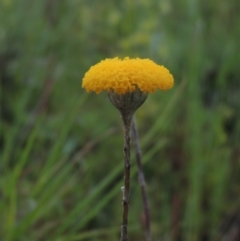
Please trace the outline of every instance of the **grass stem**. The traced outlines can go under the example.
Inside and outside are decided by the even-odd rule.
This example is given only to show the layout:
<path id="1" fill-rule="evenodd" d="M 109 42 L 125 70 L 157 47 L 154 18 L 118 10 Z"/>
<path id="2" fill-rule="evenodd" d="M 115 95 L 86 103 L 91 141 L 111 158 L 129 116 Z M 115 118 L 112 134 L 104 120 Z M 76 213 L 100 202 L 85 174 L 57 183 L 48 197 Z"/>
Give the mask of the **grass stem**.
<path id="1" fill-rule="evenodd" d="M 132 125 L 132 132 L 134 143 L 135 150 L 136 156 L 136 160 L 138 168 L 138 172 L 139 182 L 141 188 L 143 204 L 144 212 L 144 221 L 145 227 L 146 241 L 151 241 L 152 237 L 151 236 L 150 217 L 149 205 L 147 193 L 146 188 L 146 184 L 145 179 L 142 162 L 142 155 L 140 146 L 139 141 L 139 136 L 136 121 L 135 115 L 133 118 Z"/>

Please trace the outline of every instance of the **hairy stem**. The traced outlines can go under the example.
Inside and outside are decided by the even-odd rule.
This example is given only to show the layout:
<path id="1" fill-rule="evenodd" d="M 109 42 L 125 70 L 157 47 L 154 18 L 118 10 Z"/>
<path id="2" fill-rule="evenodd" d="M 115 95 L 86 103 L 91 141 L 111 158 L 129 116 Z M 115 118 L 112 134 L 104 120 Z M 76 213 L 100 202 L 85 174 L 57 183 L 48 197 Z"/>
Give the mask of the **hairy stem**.
<path id="1" fill-rule="evenodd" d="M 132 123 L 132 130 L 134 142 L 134 145 L 136 154 L 136 158 L 138 169 L 139 183 L 141 188 L 142 196 L 144 211 L 145 220 L 144 221 L 146 231 L 146 241 L 151 241 L 151 237 L 150 218 L 150 214 L 149 209 L 148 198 L 146 188 L 145 178 L 144 175 L 142 161 L 142 156 L 140 147 L 139 142 L 139 138 L 136 121 L 135 115 Z"/>
<path id="2" fill-rule="evenodd" d="M 132 118 L 132 115 L 128 114 L 123 114 L 122 112 L 122 116 L 124 135 L 124 146 L 123 150 L 124 154 L 124 185 L 122 188 L 123 195 L 122 202 L 123 209 L 122 220 L 121 233 L 121 237 L 120 241 L 127 241 L 128 239 L 128 214 L 129 206 L 130 186 L 130 170 L 131 166 L 130 161 L 130 147 L 131 141 L 130 134 Z"/>

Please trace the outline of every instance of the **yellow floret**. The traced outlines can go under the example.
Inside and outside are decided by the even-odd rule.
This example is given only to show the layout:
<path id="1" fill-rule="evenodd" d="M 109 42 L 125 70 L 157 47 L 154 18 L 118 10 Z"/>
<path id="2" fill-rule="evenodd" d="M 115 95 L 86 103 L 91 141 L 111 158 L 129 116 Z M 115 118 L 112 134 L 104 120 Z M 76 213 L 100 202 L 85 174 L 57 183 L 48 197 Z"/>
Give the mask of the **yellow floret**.
<path id="1" fill-rule="evenodd" d="M 158 65 L 149 59 L 141 59 L 137 58 L 135 59 L 125 58 L 122 60 L 118 58 L 114 58 L 112 59 L 106 59 L 95 65 L 90 68 L 83 78 L 82 87 L 88 91 L 93 91 L 99 93 L 104 90 L 108 91 L 113 91 L 118 94 L 124 94 L 135 91 L 136 87 L 142 91 L 142 92 L 151 93 L 158 89 L 163 90 L 167 90 L 173 87 L 174 83 L 174 79 L 169 70 L 162 66 Z"/>

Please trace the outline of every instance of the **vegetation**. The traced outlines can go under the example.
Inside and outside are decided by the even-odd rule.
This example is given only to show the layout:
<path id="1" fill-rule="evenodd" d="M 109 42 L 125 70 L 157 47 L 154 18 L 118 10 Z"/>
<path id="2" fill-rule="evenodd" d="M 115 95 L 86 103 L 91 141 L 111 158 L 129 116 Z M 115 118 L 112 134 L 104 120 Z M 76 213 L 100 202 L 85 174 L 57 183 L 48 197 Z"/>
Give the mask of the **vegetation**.
<path id="1" fill-rule="evenodd" d="M 175 87 L 167 92 L 157 92 L 149 97 L 142 107 L 136 112 L 150 205 L 153 240 L 192 241 L 239 240 L 240 184 L 240 103 L 239 99 L 240 87 L 240 50 L 239 46 L 240 32 L 240 2 L 236 0 L 222 1 L 207 0 L 197 1 L 180 0 L 176 1 L 161 0 L 117 1 L 72 0 L 64 1 L 44 0 L 40 1 L 22 0 L 1 0 L 0 5 L 0 77 L 1 81 L 0 192 L 0 241 L 42 241 L 119 240 L 121 219 L 122 153 L 123 138 L 121 122 L 118 111 L 111 105 L 106 94 L 86 94 L 81 87 L 82 78 L 89 67 L 103 59 L 116 56 L 148 58 L 167 67 L 174 74 Z M 144 241 L 142 203 L 135 162 L 133 154 L 132 181 L 129 220 L 129 241 Z M 233 233 L 236 228 L 239 236 L 234 239 Z"/>

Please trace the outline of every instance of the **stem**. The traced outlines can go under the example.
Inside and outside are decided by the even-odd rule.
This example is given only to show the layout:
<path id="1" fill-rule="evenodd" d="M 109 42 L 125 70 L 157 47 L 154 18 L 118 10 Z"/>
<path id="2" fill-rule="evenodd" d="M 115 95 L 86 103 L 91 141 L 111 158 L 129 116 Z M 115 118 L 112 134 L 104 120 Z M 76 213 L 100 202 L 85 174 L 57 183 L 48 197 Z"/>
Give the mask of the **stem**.
<path id="1" fill-rule="evenodd" d="M 149 206 L 148 202 L 148 198 L 146 190 L 146 184 L 143 169 L 142 160 L 142 156 L 140 147 L 139 142 L 139 137 L 137 128 L 136 119 L 134 115 L 132 126 L 132 131 L 133 135 L 134 143 L 136 154 L 136 159 L 138 168 L 139 182 L 141 188 L 143 204 L 144 208 L 145 222 L 146 241 L 151 241 L 151 236 L 150 217 Z"/>
<path id="2" fill-rule="evenodd" d="M 130 170 L 131 166 L 130 161 L 130 145 L 131 141 L 130 134 L 132 118 L 132 115 L 128 114 L 125 114 L 121 113 L 122 115 L 123 126 L 124 134 L 124 146 L 123 150 L 124 154 L 124 187 L 122 187 L 123 196 L 122 201 L 123 210 L 122 219 L 121 233 L 121 237 L 120 241 L 127 241 L 128 239 L 128 229 L 127 231 L 128 225 L 128 214 L 129 206 L 130 186 Z"/>

